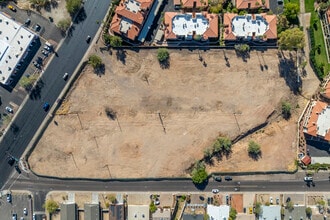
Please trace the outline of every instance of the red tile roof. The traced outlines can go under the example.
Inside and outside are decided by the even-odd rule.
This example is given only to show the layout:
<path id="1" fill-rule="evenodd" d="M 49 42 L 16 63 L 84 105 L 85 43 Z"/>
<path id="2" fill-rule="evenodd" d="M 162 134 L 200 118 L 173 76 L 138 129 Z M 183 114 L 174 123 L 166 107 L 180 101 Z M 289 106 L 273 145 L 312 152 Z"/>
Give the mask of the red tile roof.
<path id="1" fill-rule="evenodd" d="M 194 4 L 195 1 L 196 6 L 195 6 L 196 8 L 205 7 L 208 5 L 208 0 L 181 0 L 181 1 L 183 8 L 193 8 Z"/>
<path id="2" fill-rule="evenodd" d="M 218 15 L 214 14 L 210 14 L 206 12 L 203 13 L 203 15 L 209 22 L 209 28 L 204 32 L 203 37 L 206 40 L 210 38 L 216 38 L 219 36 L 218 19 Z M 169 40 L 173 40 L 177 39 L 177 37 L 172 28 L 172 21 L 175 16 L 179 14 L 180 13 L 172 12 L 166 12 L 164 15 L 164 23 L 166 27 L 164 33 L 164 35 L 165 39 Z"/>
<path id="3" fill-rule="evenodd" d="M 328 8 L 326 12 L 326 17 L 329 24 L 330 22 L 330 8 Z"/>
<path id="4" fill-rule="evenodd" d="M 149 10 L 147 10 L 151 7 L 153 0 L 133 0 L 135 1 L 139 3 L 140 3 L 140 8 L 141 9 L 136 12 L 131 11 L 127 9 L 126 5 L 125 3 L 129 0 L 122 0 L 120 4 L 118 5 L 116 9 L 115 14 L 110 25 L 110 31 L 117 34 L 122 35 L 128 38 L 128 39 L 135 40 L 139 33 L 142 27 L 143 23 L 147 16 Z M 122 20 L 122 18 L 125 18 L 129 20 L 127 21 L 131 21 L 131 25 L 127 32 L 128 33 L 122 33 L 120 29 Z"/>
<path id="5" fill-rule="evenodd" d="M 262 7 L 269 8 L 269 0 L 265 0 L 265 4 L 263 6 L 262 1 L 263 0 L 236 0 L 236 8 L 239 9 L 248 9 L 249 7 L 249 3 L 250 5 L 250 9 L 254 9 Z"/>
<path id="6" fill-rule="evenodd" d="M 261 16 L 267 21 L 269 29 L 265 32 L 264 37 L 265 35 L 265 40 L 272 39 L 277 39 L 277 22 L 276 15 L 267 15 L 266 13 L 262 13 Z M 239 15 L 238 14 L 230 13 L 226 13 L 225 12 L 223 21 L 224 27 L 224 32 L 223 34 L 224 40 L 236 40 L 236 35 L 233 33 L 232 28 L 232 19 Z"/>
<path id="7" fill-rule="evenodd" d="M 307 125 L 304 126 L 304 132 L 312 136 L 316 136 L 315 137 L 319 136 L 318 133 L 318 127 L 317 122 L 319 117 L 319 113 L 321 113 L 326 107 L 327 109 L 328 104 L 324 102 L 319 101 L 315 101 L 309 116 L 308 115 L 305 117 L 309 117 L 308 120 Z M 329 128 L 328 131 L 323 139 L 330 141 L 330 130 Z M 330 128 L 330 124 L 329 127 Z"/>
<path id="8" fill-rule="evenodd" d="M 329 81 L 324 88 L 324 91 L 322 91 L 322 94 L 325 98 L 330 99 L 330 81 Z"/>
<path id="9" fill-rule="evenodd" d="M 311 156 L 310 158 L 307 154 L 306 156 L 304 156 L 301 160 L 302 163 L 306 166 L 310 164 L 311 162 Z"/>

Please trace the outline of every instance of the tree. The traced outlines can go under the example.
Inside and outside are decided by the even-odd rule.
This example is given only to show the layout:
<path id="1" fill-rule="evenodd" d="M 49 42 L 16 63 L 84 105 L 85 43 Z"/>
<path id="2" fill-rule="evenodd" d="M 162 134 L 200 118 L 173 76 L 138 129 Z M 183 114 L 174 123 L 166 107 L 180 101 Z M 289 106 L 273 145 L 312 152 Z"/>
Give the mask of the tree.
<path id="1" fill-rule="evenodd" d="M 298 4 L 289 2 L 284 5 L 284 9 L 283 13 L 286 17 L 289 20 L 293 20 L 297 19 L 297 16 L 300 11 L 299 6 Z"/>
<path id="2" fill-rule="evenodd" d="M 248 151 L 249 155 L 254 156 L 258 156 L 261 152 L 260 145 L 255 142 L 252 140 L 251 140 L 248 145 Z"/>
<path id="3" fill-rule="evenodd" d="M 291 104 L 285 101 L 283 102 L 282 103 L 282 114 L 285 119 L 289 119 L 291 115 Z"/>
<path id="4" fill-rule="evenodd" d="M 278 15 L 277 20 L 277 30 L 278 34 L 282 32 L 283 31 L 287 30 L 289 27 L 289 23 L 286 17 L 287 16 L 282 15 Z"/>
<path id="5" fill-rule="evenodd" d="M 312 209 L 309 207 L 308 206 L 305 210 L 307 216 L 309 219 L 312 215 Z"/>
<path id="6" fill-rule="evenodd" d="M 250 51 L 250 48 L 248 44 L 236 44 L 234 47 L 236 51 L 240 52 L 241 53 L 246 53 Z"/>
<path id="7" fill-rule="evenodd" d="M 194 167 L 191 173 L 193 183 L 196 184 L 200 184 L 204 183 L 207 180 L 208 176 L 208 175 L 205 169 L 205 164 L 202 162 L 197 162 Z"/>
<path id="8" fill-rule="evenodd" d="M 117 202 L 116 197 L 112 194 L 108 194 L 110 195 L 107 195 L 108 200 L 113 204 L 115 204 Z"/>
<path id="9" fill-rule="evenodd" d="M 36 74 L 32 74 L 34 75 L 28 76 L 30 77 L 24 76 L 20 79 L 19 84 L 21 86 L 26 90 L 29 91 L 31 88 L 32 90 L 33 85 L 36 81 L 38 79 L 38 75 Z"/>
<path id="10" fill-rule="evenodd" d="M 66 3 L 66 8 L 69 14 L 73 15 L 74 14 L 80 9 L 82 2 L 82 0 L 67 0 Z"/>
<path id="11" fill-rule="evenodd" d="M 109 44 L 113 47 L 118 47 L 122 46 L 122 38 L 118 36 L 110 36 L 110 40 Z"/>
<path id="12" fill-rule="evenodd" d="M 42 7 L 46 5 L 47 1 L 48 0 L 29 0 L 31 4 L 32 4 L 38 7 Z"/>
<path id="13" fill-rule="evenodd" d="M 220 137 L 219 136 L 218 141 L 220 145 L 222 150 L 226 152 L 230 152 L 231 150 L 232 143 L 230 139 L 226 137 Z"/>
<path id="14" fill-rule="evenodd" d="M 298 28 L 291 28 L 293 29 L 288 29 L 284 31 L 279 34 L 279 38 L 278 43 L 280 47 L 280 49 L 288 50 L 301 49 L 304 47 L 305 43 L 305 39 L 303 31 L 302 31 Z"/>
<path id="15" fill-rule="evenodd" d="M 230 206 L 229 219 L 230 220 L 235 220 L 237 215 L 237 213 L 236 209 L 235 209 L 231 207 Z"/>
<path id="16" fill-rule="evenodd" d="M 61 19 L 57 24 L 58 27 L 63 31 L 65 31 L 70 27 L 71 21 L 68 17 L 67 19 Z"/>
<path id="17" fill-rule="evenodd" d="M 103 62 L 102 64 L 102 59 L 98 56 L 94 54 L 93 54 L 91 55 L 90 56 L 88 62 L 88 64 L 92 65 L 94 69 L 96 69 L 102 66 Z"/>
<path id="18" fill-rule="evenodd" d="M 152 213 L 156 212 L 157 208 L 158 207 L 154 204 L 154 200 L 153 202 L 152 200 L 149 206 L 149 209 L 151 213 Z"/>
<path id="19" fill-rule="evenodd" d="M 289 211 L 292 211 L 294 208 L 294 203 L 292 201 L 288 201 L 290 202 L 287 202 L 286 206 Z"/>
<path id="20" fill-rule="evenodd" d="M 169 53 L 167 49 L 165 48 L 159 48 L 157 52 L 157 57 L 159 61 L 160 62 L 164 62 L 168 60 L 169 58 Z"/>
<path id="21" fill-rule="evenodd" d="M 111 37 L 108 33 L 105 33 L 103 36 L 104 41 L 106 45 L 110 45 L 110 41 Z"/>
<path id="22" fill-rule="evenodd" d="M 49 212 L 51 214 L 55 213 L 59 207 L 58 203 L 53 200 L 47 200 L 44 206 L 46 208 L 47 212 Z"/>
<path id="23" fill-rule="evenodd" d="M 256 217 L 258 217 L 262 214 L 261 203 L 259 202 L 257 202 L 255 206 L 255 213 Z"/>

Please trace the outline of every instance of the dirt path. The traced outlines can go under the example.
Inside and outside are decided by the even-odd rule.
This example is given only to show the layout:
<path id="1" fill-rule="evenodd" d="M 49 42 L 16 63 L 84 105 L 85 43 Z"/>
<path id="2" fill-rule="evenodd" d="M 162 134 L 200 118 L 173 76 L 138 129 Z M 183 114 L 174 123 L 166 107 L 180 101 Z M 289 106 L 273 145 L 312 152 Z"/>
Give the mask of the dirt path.
<path id="1" fill-rule="evenodd" d="M 105 74 L 97 76 L 90 67 L 85 69 L 67 99 L 64 114 L 54 116 L 57 124 L 51 123 L 29 159 L 30 167 L 36 172 L 44 175 L 100 178 L 155 177 L 187 176 L 185 170 L 196 160 L 202 158 L 204 149 L 212 144 L 219 133 L 227 135 L 232 138 L 264 122 L 269 115 L 280 106 L 281 100 L 291 100 L 296 107 L 297 97 L 293 96 L 284 78 L 280 77 L 277 50 L 253 51 L 250 58 L 245 62 L 232 51 L 213 50 L 205 52 L 181 50 L 171 50 L 170 69 L 161 69 L 156 58 L 156 50 L 143 50 L 136 52 L 128 50 L 124 54 L 113 51 L 112 55 L 98 52 L 105 64 Z M 290 170 L 296 154 L 295 147 L 296 122 L 297 116 L 294 116 L 290 121 L 277 120 L 269 127 L 235 145 L 231 156 L 215 163 L 214 167 L 208 167 L 208 171 Z M 255 139 L 262 147 L 262 158 L 257 162 L 247 157 L 246 147 L 249 139 Z M 206 62 L 207 68 L 200 63 L 198 52 Z M 303 108 L 295 108 L 297 115 Z M 114 120 L 105 113 L 110 111 Z M 229 59 L 227 65 L 224 59 L 224 55 Z"/>

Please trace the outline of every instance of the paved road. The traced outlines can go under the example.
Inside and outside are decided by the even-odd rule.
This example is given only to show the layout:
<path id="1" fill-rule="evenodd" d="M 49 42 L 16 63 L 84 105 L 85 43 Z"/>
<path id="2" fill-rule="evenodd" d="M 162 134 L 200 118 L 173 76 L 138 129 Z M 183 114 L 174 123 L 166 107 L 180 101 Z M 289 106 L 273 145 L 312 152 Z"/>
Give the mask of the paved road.
<path id="1" fill-rule="evenodd" d="M 94 37 L 99 27 L 99 25 L 95 22 L 103 19 L 110 4 L 110 0 L 94 1 L 90 0 L 85 2 L 84 7 L 87 17 L 79 23 L 74 25 L 74 29 L 71 36 L 66 39 L 65 40 L 62 47 L 57 51 L 59 57 L 55 57 L 42 76 L 42 87 L 39 93 L 32 99 L 30 98 L 23 107 L 13 122 L 13 127 L 16 129 L 9 129 L 0 144 L 0 168 L 1 172 L 0 179 L 0 187 L 2 188 L 11 174 L 12 174 L 14 169 L 8 165 L 6 159 L 7 155 L 6 151 L 18 158 L 22 155 L 27 146 L 47 114 L 42 108 L 43 103 L 47 100 L 52 106 L 65 85 L 65 81 L 62 79 L 64 72 L 72 73 L 75 69 L 84 55 L 89 46 L 85 41 L 87 35 Z"/>

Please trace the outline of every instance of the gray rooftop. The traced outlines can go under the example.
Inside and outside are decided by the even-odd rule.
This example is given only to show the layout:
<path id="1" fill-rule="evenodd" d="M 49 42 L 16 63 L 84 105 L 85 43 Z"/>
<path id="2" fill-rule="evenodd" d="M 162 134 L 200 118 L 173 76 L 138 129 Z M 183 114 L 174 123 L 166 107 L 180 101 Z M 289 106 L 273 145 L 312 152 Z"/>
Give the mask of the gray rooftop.
<path id="1" fill-rule="evenodd" d="M 306 212 L 306 207 L 304 206 L 294 206 L 294 208 L 291 212 L 287 209 L 284 210 L 284 220 L 303 220 L 307 219 Z"/>
<path id="2" fill-rule="evenodd" d="M 203 220 L 204 218 L 205 217 L 201 214 L 194 214 L 196 215 L 192 214 L 183 214 L 183 220 Z"/>
<path id="3" fill-rule="evenodd" d="M 84 204 L 84 220 L 100 220 L 100 208 L 99 204 Z"/>
<path id="4" fill-rule="evenodd" d="M 112 203 L 109 207 L 109 220 L 124 220 L 125 218 L 124 205 L 122 204 L 118 204 L 114 205 Z"/>
<path id="5" fill-rule="evenodd" d="M 69 204 L 61 204 L 60 209 L 61 209 L 60 214 L 60 220 L 76 220 L 76 212 L 77 214 L 76 205 L 75 203 L 71 203 Z"/>

